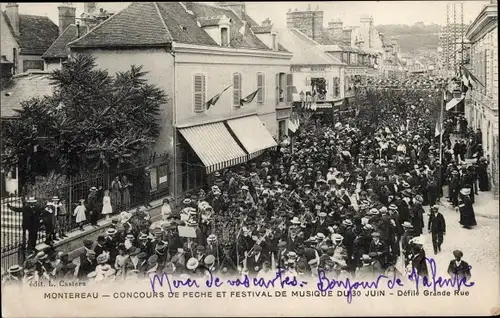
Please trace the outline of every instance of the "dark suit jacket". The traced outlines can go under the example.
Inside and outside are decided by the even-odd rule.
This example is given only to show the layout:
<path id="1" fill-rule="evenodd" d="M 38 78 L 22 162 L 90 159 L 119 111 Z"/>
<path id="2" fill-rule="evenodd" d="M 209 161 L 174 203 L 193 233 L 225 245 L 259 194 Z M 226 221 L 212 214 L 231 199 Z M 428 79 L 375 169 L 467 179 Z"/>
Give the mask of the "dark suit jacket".
<path id="1" fill-rule="evenodd" d="M 437 214 L 433 216 L 432 213 L 429 218 L 428 225 L 428 230 L 432 232 L 437 234 L 437 233 L 441 234 L 446 232 L 446 225 L 445 220 L 442 214 L 440 213 Z"/>
<path id="2" fill-rule="evenodd" d="M 464 278 L 468 279 L 471 277 L 470 268 L 469 264 L 462 260 L 459 266 L 456 265 L 456 261 L 452 259 L 449 264 L 448 269 L 448 274 L 453 277 L 456 275 L 460 279 Z"/>
<path id="3" fill-rule="evenodd" d="M 88 274 L 94 271 L 97 265 L 97 264 L 96 260 L 90 261 L 86 258 L 85 257 L 83 261 L 82 261 L 78 270 L 78 278 L 85 279 L 86 279 Z"/>
<path id="4" fill-rule="evenodd" d="M 249 256 L 247 259 L 247 268 L 250 274 L 251 273 L 255 274 L 258 273 L 262 268 L 262 264 L 268 259 L 261 253 L 258 259 L 256 261 L 254 255 Z M 255 268 L 259 267 L 258 268 L 258 269 Z"/>

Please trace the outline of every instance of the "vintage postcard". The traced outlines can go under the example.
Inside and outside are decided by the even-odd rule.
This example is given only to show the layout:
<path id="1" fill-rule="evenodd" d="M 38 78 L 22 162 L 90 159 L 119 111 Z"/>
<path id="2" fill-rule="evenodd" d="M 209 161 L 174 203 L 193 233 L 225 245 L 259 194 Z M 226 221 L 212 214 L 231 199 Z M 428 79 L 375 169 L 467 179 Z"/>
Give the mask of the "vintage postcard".
<path id="1" fill-rule="evenodd" d="M 1 268 L 3 317 L 108 317 L 375 316 L 500 315 L 499 232 L 498 38 L 497 1 L 489 1 L 153 2 L 2 3 L 0 7 L 1 51 Z"/>

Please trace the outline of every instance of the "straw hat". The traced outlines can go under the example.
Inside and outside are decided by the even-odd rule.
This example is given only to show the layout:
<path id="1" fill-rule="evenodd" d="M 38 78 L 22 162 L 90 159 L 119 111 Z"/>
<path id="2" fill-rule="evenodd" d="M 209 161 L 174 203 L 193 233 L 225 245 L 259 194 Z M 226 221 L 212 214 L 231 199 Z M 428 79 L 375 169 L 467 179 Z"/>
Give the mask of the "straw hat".
<path id="1" fill-rule="evenodd" d="M 196 269 L 198 267 L 199 263 L 199 261 L 195 258 L 191 258 L 187 261 L 186 265 L 187 269 L 192 270 Z"/>

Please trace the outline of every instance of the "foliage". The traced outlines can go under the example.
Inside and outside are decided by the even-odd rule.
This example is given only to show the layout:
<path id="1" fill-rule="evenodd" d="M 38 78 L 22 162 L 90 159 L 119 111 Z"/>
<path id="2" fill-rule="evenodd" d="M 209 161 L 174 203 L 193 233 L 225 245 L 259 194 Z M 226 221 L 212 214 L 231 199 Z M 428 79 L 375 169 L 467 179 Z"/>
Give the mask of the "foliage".
<path id="1" fill-rule="evenodd" d="M 86 55 L 76 55 L 63 64 L 62 69 L 54 71 L 51 76 L 55 91 L 52 96 L 37 98 L 22 103 L 22 109 L 18 120 L 7 123 L 3 129 L 4 148 L 6 154 L 2 160 L 2 165 L 7 168 L 18 165 L 34 175 L 41 175 L 54 170 L 71 176 L 82 172 L 100 168 L 115 168 L 134 164 L 142 160 L 159 134 L 159 125 L 157 117 L 161 105 L 167 101 L 167 97 L 163 90 L 146 82 L 145 78 L 146 72 L 142 71 L 142 67 L 132 65 L 128 71 L 117 73 L 113 78 L 105 70 L 97 69 L 94 57 Z M 44 162 L 43 167 L 30 165 L 35 156 L 37 162 Z"/>
<path id="2" fill-rule="evenodd" d="M 65 188 L 69 186 L 69 182 L 68 178 L 64 175 L 57 174 L 52 172 L 45 176 L 37 176 L 33 185 L 28 184 L 26 188 L 26 196 L 33 196 L 40 200 L 49 200 L 53 196 L 62 196 L 58 190 Z"/>

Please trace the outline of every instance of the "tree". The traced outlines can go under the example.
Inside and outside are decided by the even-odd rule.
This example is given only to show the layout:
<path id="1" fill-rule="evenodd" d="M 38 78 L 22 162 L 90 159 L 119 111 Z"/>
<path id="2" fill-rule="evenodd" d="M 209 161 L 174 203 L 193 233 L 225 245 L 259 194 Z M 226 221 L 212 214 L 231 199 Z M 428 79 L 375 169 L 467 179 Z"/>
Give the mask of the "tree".
<path id="1" fill-rule="evenodd" d="M 50 77 L 55 88 L 53 95 L 22 102 L 18 120 L 8 122 L 3 126 L 4 154 L 1 164 L 7 169 L 17 166 L 32 177 L 45 174 L 50 171 L 56 171 L 71 176 L 101 168 L 115 168 L 133 165 L 143 160 L 160 132 L 158 118 L 160 105 L 167 102 L 167 97 L 163 90 L 153 85 L 147 84 L 142 67 L 132 65 L 128 71 L 118 73 L 112 78 L 107 71 L 96 68 L 95 58 L 87 55 L 76 55 L 65 62 L 62 68 L 53 72 Z M 44 163 L 42 166 L 30 164 L 35 160 Z"/>

